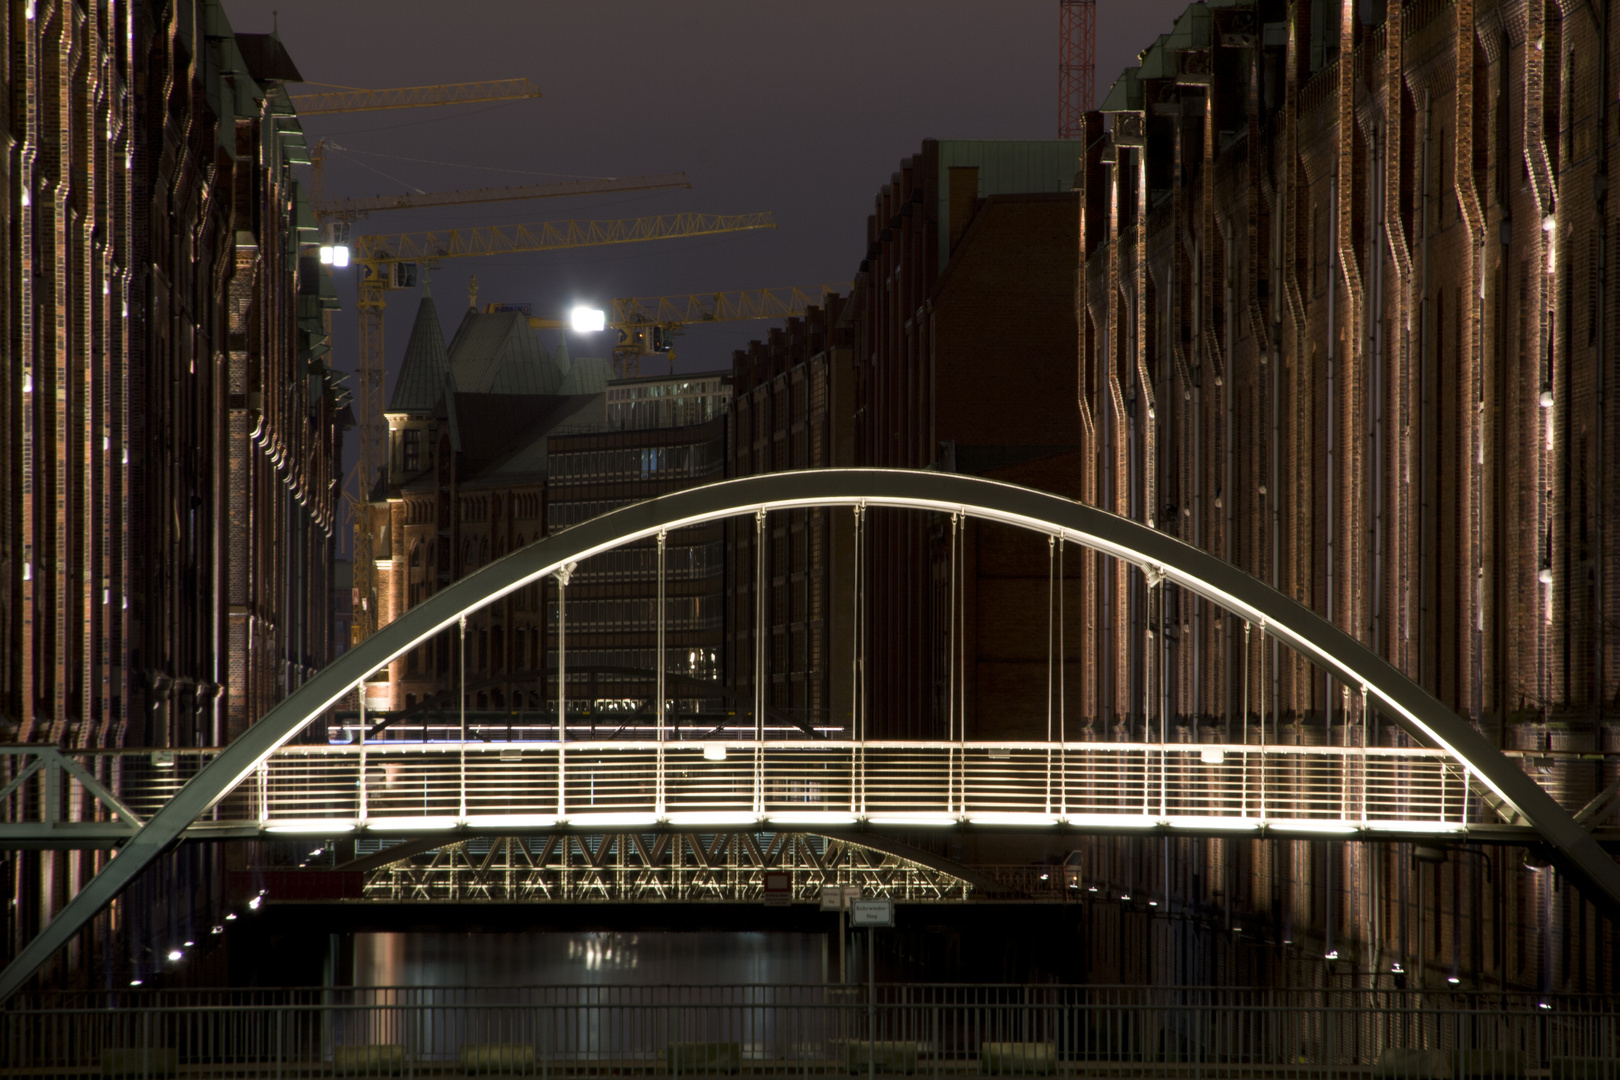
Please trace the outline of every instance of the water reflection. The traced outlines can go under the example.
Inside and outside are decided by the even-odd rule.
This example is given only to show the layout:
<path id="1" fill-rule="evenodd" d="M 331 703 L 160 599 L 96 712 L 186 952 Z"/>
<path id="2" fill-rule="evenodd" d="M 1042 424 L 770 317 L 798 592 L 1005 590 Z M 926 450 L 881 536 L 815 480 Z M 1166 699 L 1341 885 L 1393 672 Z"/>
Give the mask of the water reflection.
<path id="1" fill-rule="evenodd" d="M 512 934 L 468 933 L 365 933 L 355 935 L 354 976 L 355 986 L 441 987 L 729 985 L 780 985 L 822 983 L 826 978 L 824 935 L 780 932 L 551 932 Z"/>
<path id="2" fill-rule="evenodd" d="M 595 1062 L 604 1066 L 667 1067 L 672 1047 L 694 1043 L 723 1043 L 744 1060 L 804 1060 L 833 1053 L 842 1021 L 838 1006 L 825 1002 L 825 937 L 819 934 L 742 932 L 545 932 L 520 934 L 376 933 L 355 935 L 355 988 L 340 995 L 348 1006 L 323 1038 L 329 1048 L 380 1043 L 400 1045 L 416 1061 L 454 1061 L 465 1047 L 508 1043 L 541 1062 Z"/>

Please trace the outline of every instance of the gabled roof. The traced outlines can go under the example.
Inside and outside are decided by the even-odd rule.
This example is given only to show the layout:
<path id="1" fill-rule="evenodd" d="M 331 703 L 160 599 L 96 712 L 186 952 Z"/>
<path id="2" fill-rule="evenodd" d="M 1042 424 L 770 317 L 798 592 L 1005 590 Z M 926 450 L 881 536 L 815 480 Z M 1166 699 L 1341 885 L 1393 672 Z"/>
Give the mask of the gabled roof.
<path id="1" fill-rule="evenodd" d="M 271 34 L 235 33 L 235 42 L 252 78 L 261 84 L 270 81 L 297 83 L 303 82 L 302 76 L 278 36 Z"/>
<path id="2" fill-rule="evenodd" d="M 468 311 L 449 348 L 450 368 L 458 391 L 466 393 L 545 394 L 556 393 L 565 373 L 540 346 L 537 336 L 521 312 L 511 311 L 484 313 Z"/>
<path id="3" fill-rule="evenodd" d="M 1111 88 L 1100 108 L 1100 112 L 1109 113 L 1143 110 L 1143 96 L 1138 67 L 1127 67 L 1121 74 Z"/>
<path id="4" fill-rule="evenodd" d="M 399 375 L 396 380 L 389 408 L 389 412 L 424 413 L 432 411 L 441 396 L 450 367 L 440 322 L 430 293 L 424 288 Z"/>
<path id="5" fill-rule="evenodd" d="M 1188 6 L 1178 19 L 1165 44 L 1168 50 L 1207 48 L 1213 46 L 1213 25 L 1209 4 L 1195 3 Z"/>
<path id="6" fill-rule="evenodd" d="M 499 466 L 515 457 L 538 462 L 537 466 L 516 471 L 540 471 L 544 469 L 544 444 L 548 435 L 559 426 L 598 421 L 606 414 L 601 395 L 530 395 L 457 392 L 453 397 L 452 414 L 456 419 L 464 478 L 474 477 L 494 468 L 502 472 L 512 472 Z"/>
<path id="7" fill-rule="evenodd" d="M 527 441 L 487 469 L 484 476 L 507 478 L 527 477 L 546 472 L 548 468 L 549 438 L 560 429 L 601 426 L 606 420 L 605 396 L 600 393 L 550 395 L 543 401 L 555 403 L 544 408 L 543 413 L 525 436 Z"/>
<path id="8" fill-rule="evenodd" d="M 581 357 L 574 361 L 558 390 L 559 394 L 604 394 L 611 375 L 611 364 L 608 358 L 600 357 Z"/>

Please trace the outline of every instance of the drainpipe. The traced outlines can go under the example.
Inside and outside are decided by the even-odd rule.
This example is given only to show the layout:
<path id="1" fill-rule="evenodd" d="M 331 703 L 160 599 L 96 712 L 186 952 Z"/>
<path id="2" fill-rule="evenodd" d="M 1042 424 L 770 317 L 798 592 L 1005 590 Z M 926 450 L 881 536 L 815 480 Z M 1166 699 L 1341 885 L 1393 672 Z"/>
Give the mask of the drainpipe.
<path id="1" fill-rule="evenodd" d="M 1483 640 L 1483 610 L 1482 509 L 1484 400 L 1483 396 L 1481 311 L 1485 294 L 1484 219 L 1476 187 L 1473 146 L 1474 105 L 1475 0 L 1456 0 L 1455 162 L 1454 183 L 1468 240 L 1467 286 L 1458 317 L 1465 319 L 1467 356 L 1460 366 L 1467 402 L 1475 411 L 1472 425 L 1463 417 L 1465 496 L 1469 503 L 1464 518 L 1467 571 L 1473 583 L 1462 582 L 1461 595 L 1472 593 L 1472 610 L 1469 615 L 1467 662 L 1472 686 L 1467 711 L 1477 724 L 1482 718 Z"/>

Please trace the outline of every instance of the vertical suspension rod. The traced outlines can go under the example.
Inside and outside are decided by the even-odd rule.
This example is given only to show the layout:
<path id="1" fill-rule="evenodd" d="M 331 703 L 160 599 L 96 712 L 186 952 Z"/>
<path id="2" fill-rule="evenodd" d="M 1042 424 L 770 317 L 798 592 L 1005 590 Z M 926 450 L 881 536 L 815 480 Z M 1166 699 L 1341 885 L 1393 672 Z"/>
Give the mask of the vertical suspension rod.
<path id="1" fill-rule="evenodd" d="M 569 563 L 557 571 L 558 595 L 557 627 L 558 653 L 557 720 L 558 748 L 557 799 L 559 818 L 565 817 L 566 811 L 566 663 L 565 638 L 566 618 L 565 613 L 566 589 L 577 563 Z"/>
<path id="2" fill-rule="evenodd" d="M 657 756 L 655 794 L 656 812 L 661 818 L 666 809 L 665 759 L 666 683 L 667 656 L 666 639 L 666 545 L 667 533 L 661 529 L 656 537 L 657 557 L 655 696 Z"/>
<path id="3" fill-rule="evenodd" d="M 763 812 L 763 766 L 764 713 L 766 697 L 765 668 L 766 645 L 765 568 L 765 528 L 767 515 L 764 508 L 759 508 L 755 514 L 756 528 L 756 580 L 755 595 L 756 617 L 755 697 L 754 808 L 755 812 Z"/>
<path id="4" fill-rule="evenodd" d="M 459 695 L 460 707 L 459 788 L 459 803 L 458 820 L 464 822 L 467 816 L 466 777 L 466 747 L 468 734 L 466 706 L 467 684 L 466 649 L 467 623 L 465 614 L 459 617 L 460 691 Z"/>

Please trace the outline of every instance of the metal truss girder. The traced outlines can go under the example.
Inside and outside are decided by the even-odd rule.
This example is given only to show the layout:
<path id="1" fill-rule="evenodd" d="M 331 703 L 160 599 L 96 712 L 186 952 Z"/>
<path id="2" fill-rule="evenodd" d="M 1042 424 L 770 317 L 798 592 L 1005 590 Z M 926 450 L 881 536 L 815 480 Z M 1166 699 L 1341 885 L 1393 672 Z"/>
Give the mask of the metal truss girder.
<path id="1" fill-rule="evenodd" d="M 682 834 L 672 843 L 666 834 L 648 845 L 647 837 L 634 833 L 603 834 L 594 847 L 582 835 L 502 836 L 491 839 L 482 853 L 480 838 L 459 839 L 427 852 L 411 844 L 399 860 L 369 870 L 363 895 L 375 902 L 578 902 L 582 901 L 659 902 L 753 902 L 762 898 L 766 869 L 788 872 L 795 900 L 812 902 L 828 884 L 857 884 L 870 893 L 915 902 L 957 902 L 969 900 L 977 885 L 965 869 L 954 874 L 934 860 L 931 865 L 845 839 L 793 833 L 774 833 L 763 849 L 755 833 L 716 833 L 706 844 L 701 834 Z M 585 862 L 574 862 L 572 853 L 591 853 Z M 687 855 L 702 855 L 694 864 Z"/>
<path id="2" fill-rule="evenodd" d="M 523 547 L 439 591 L 317 673 L 203 767 L 58 914 L 0 973 L 0 1000 L 5 1000 L 197 819 L 307 725 L 360 685 L 366 676 L 464 617 L 581 559 L 668 531 L 748 513 L 832 506 L 875 506 L 952 513 L 1043 532 L 1154 573 L 1254 624 L 1351 686 L 1364 687 L 1377 706 L 1421 742 L 1444 750 L 1502 802 L 1503 807 L 1535 828 L 1563 870 L 1596 903 L 1620 915 L 1620 866 L 1554 799 L 1470 724 L 1376 653 L 1311 610 L 1223 560 L 1140 523 L 1048 493 L 973 476 L 927 471 L 830 468 L 746 477 L 693 488 L 618 509 Z"/>

